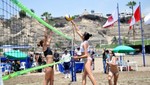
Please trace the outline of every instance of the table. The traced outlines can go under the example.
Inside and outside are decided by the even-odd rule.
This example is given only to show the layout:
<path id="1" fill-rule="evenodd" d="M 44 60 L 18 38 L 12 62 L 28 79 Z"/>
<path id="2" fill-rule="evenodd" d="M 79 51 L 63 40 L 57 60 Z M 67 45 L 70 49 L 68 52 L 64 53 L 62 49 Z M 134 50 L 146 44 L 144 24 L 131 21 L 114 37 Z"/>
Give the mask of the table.
<path id="1" fill-rule="evenodd" d="M 75 62 L 75 71 L 78 72 L 82 72 L 82 71 L 84 67 L 84 63 L 82 62 Z M 59 71 L 63 73 L 64 71 L 63 65 L 62 64 L 58 64 Z M 71 69 L 70 68 L 70 70 L 71 70 Z"/>

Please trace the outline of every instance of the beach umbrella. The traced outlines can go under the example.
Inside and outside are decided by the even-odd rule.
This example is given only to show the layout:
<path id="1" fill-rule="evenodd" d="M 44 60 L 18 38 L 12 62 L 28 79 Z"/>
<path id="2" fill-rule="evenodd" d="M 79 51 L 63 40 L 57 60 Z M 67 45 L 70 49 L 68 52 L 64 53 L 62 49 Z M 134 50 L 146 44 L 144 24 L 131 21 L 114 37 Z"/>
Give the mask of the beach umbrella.
<path id="1" fill-rule="evenodd" d="M 118 53 L 126 53 L 135 52 L 135 49 L 131 48 L 133 47 L 122 45 L 118 46 L 113 49 L 113 52 Z M 123 60 L 121 55 L 120 58 L 120 65 L 122 66 L 123 65 L 123 61 L 121 60 Z"/>
<path id="2" fill-rule="evenodd" d="M 118 46 L 113 49 L 113 52 L 120 53 L 124 53 L 135 52 L 135 49 L 131 48 L 133 47 L 122 45 Z"/>
<path id="3" fill-rule="evenodd" d="M 26 59 L 27 58 L 27 54 L 23 52 L 22 52 L 19 50 L 10 50 L 12 51 L 4 52 L 4 57 L 5 55 L 8 59 L 21 60 Z"/>

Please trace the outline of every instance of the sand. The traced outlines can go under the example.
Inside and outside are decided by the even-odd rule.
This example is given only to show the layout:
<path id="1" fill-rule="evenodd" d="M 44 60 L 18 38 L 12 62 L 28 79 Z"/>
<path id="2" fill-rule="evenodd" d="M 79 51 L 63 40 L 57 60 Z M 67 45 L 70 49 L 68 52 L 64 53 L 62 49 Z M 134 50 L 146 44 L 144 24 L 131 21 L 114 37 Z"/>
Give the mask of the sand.
<path id="1" fill-rule="evenodd" d="M 135 55 L 137 56 L 127 55 L 129 56 L 124 56 L 124 60 L 127 61 L 128 59 L 131 63 L 131 61 L 136 61 L 138 65 L 138 71 L 135 71 L 135 67 L 134 65 L 130 67 L 133 69 L 133 71 L 125 71 L 119 72 L 119 76 L 118 85 L 150 85 L 150 55 L 146 55 L 146 65 L 144 68 L 143 63 L 143 59 L 142 55 Z M 43 85 L 44 73 L 27 73 L 29 74 L 22 75 L 11 79 L 6 81 L 4 81 L 4 85 Z M 95 78 L 97 82 L 97 85 L 108 85 L 107 76 L 107 74 L 104 74 L 103 71 L 102 58 L 95 58 L 95 70 L 93 72 Z M 71 82 L 71 79 L 67 78 L 68 79 L 65 79 L 63 74 L 59 72 L 55 72 L 54 85 L 81 85 L 82 75 L 82 73 L 78 73 L 76 74 L 77 78 L 77 81 L 75 82 Z M 89 79 L 87 77 L 87 85 L 92 85 Z"/>

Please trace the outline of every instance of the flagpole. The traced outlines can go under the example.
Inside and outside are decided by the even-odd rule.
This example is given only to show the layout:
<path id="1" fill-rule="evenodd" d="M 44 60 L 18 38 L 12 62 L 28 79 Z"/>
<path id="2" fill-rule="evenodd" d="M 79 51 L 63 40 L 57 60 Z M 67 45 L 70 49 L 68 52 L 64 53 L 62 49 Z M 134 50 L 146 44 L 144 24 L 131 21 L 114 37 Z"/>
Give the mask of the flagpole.
<path id="1" fill-rule="evenodd" d="M 118 20 L 118 36 L 119 36 L 118 40 L 118 44 L 121 45 L 121 44 L 120 31 L 120 22 L 119 9 L 119 4 L 117 2 L 117 8 Z M 120 61 L 122 67 L 122 56 L 120 56 Z"/>
<path id="2" fill-rule="evenodd" d="M 118 19 L 118 33 L 119 39 L 118 40 L 118 44 L 121 45 L 121 41 L 120 34 L 120 23 L 119 10 L 119 4 L 117 2 L 117 7 Z"/>
<path id="3" fill-rule="evenodd" d="M 142 49 L 143 61 L 143 65 L 145 68 L 145 50 L 144 37 L 143 31 L 144 33 L 144 31 L 142 27 L 142 23 L 141 10 L 141 3 L 139 1 L 140 11 L 140 25 L 141 33 L 142 45 Z"/>

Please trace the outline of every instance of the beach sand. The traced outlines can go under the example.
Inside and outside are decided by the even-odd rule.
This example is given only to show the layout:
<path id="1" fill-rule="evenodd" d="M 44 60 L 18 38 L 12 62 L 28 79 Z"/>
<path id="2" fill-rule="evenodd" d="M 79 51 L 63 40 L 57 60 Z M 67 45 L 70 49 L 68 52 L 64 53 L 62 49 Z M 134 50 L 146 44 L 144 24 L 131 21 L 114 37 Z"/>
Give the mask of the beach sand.
<path id="1" fill-rule="evenodd" d="M 144 68 L 143 63 L 143 59 L 142 55 L 135 55 L 137 56 L 127 55 L 129 56 L 125 56 L 122 58 L 126 61 L 129 60 L 130 62 L 135 61 L 137 62 L 138 67 L 138 71 L 135 71 L 135 66 L 133 65 L 130 67 L 134 70 L 132 71 L 125 71 L 119 72 L 119 76 L 118 85 L 150 85 L 150 55 L 146 55 L 146 65 Z M 22 75 L 8 80 L 4 81 L 4 85 L 43 85 L 44 73 L 27 73 L 29 74 Z M 94 69 L 93 74 L 97 82 L 97 85 L 108 85 L 107 76 L 108 75 L 103 73 L 103 69 L 102 58 L 95 58 L 95 71 Z M 63 74 L 59 72 L 55 72 L 54 85 L 82 85 L 82 73 L 78 73 L 76 74 L 77 78 L 77 81 L 75 82 L 71 82 L 71 79 L 67 78 L 68 79 L 65 79 Z M 87 85 L 92 85 L 88 77 L 87 79 Z"/>

